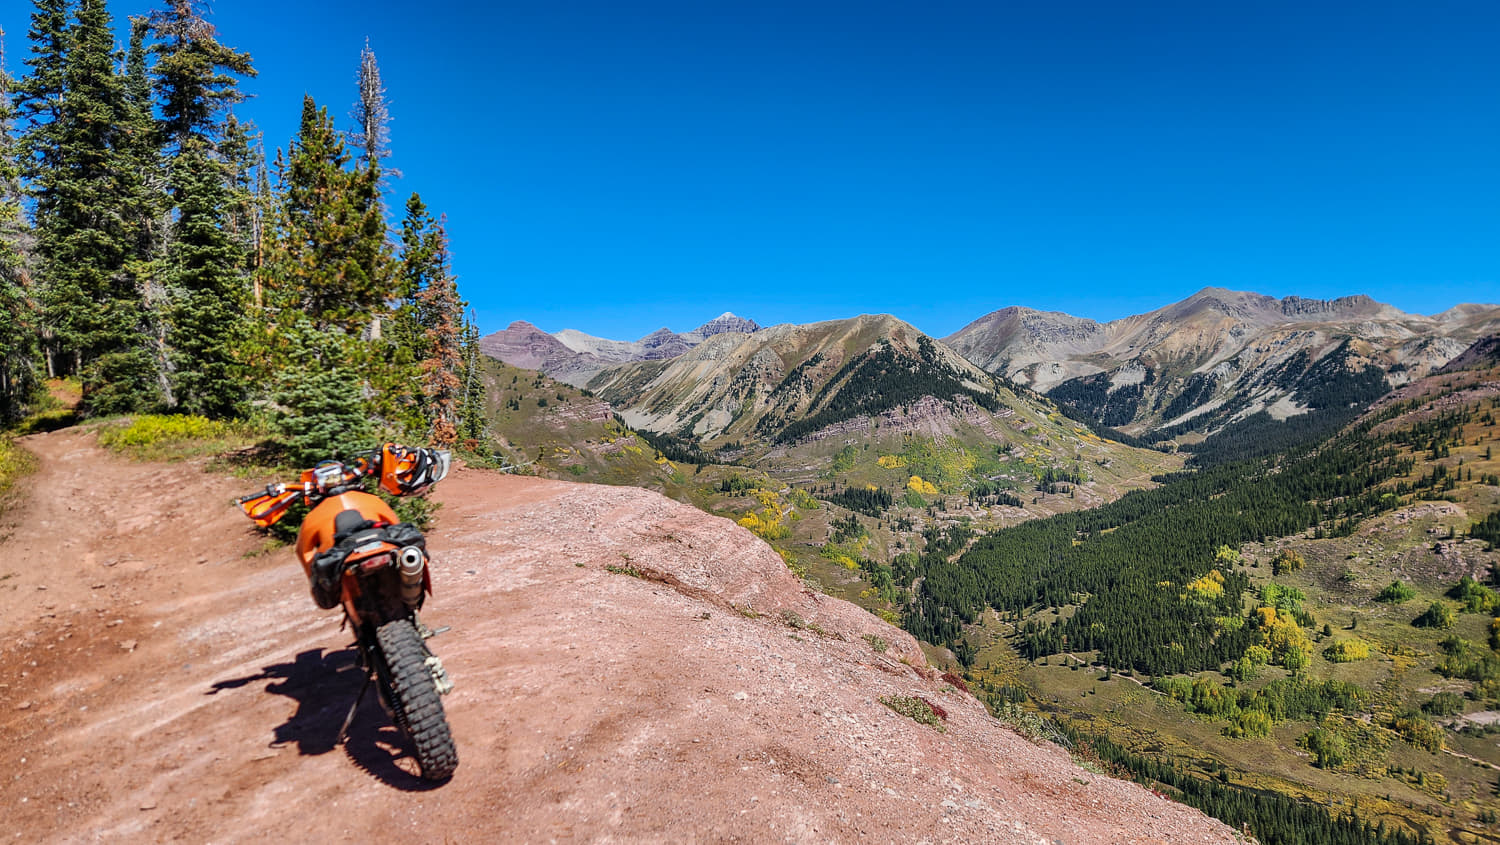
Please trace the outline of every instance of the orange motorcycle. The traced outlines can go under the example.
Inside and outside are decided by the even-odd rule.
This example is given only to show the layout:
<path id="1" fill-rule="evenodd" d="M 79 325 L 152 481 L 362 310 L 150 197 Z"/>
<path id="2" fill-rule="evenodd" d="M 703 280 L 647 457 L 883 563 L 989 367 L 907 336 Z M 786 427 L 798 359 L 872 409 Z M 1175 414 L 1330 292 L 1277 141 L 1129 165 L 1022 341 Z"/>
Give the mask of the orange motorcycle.
<path id="1" fill-rule="evenodd" d="M 263 491 L 236 500 L 248 517 L 263 529 L 277 523 L 296 503 L 310 506 L 298 533 L 294 551 L 308 576 L 314 601 L 324 610 L 342 605 L 347 623 L 354 629 L 366 680 L 337 737 L 341 742 L 373 678 L 385 709 L 412 741 L 423 778 L 440 781 L 451 776 L 457 765 L 457 754 L 440 697 L 454 687 L 440 662 L 425 641 L 436 634 L 421 623 L 417 613 L 432 588 L 425 537 L 414 525 L 403 523 L 384 501 L 364 489 L 367 479 L 377 479 L 379 487 L 394 495 L 420 494 L 447 475 L 451 460 L 448 451 L 387 444 L 349 462 L 325 461 L 301 473 L 296 484 L 272 483 Z"/>

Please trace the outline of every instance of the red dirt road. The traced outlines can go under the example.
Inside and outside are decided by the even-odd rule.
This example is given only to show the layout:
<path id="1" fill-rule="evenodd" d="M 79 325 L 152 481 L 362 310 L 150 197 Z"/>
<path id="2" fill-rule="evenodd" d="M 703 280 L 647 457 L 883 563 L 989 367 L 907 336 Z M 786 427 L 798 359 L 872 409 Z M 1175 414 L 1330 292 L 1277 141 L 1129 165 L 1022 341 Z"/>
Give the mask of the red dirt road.
<path id="1" fill-rule="evenodd" d="M 257 555 L 264 542 L 229 501 L 259 483 L 206 473 L 199 464 L 140 464 L 101 452 L 90 432 L 67 430 L 23 439 L 42 464 L 0 523 L 0 840 L 34 841 L 771 842 L 1233 842 L 1225 826 L 1135 786 L 1078 770 L 1058 748 L 1033 746 L 990 719 L 978 702 L 932 677 L 912 639 L 849 604 L 804 591 L 772 551 L 738 526 L 643 490 L 576 485 L 459 469 L 434 492 L 444 506 L 430 535 L 436 589 L 423 620 L 453 630 L 432 642 L 458 687 L 445 701 L 461 757 L 453 780 L 435 787 L 416 778 L 404 744 L 369 695 L 345 747 L 332 740 L 362 681 L 337 613 L 317 610 L 286 547 Z M 877 700 L 891 694 L 920 695 L 948 711 L 946 734 L 898 715 Z M 890 643 L 877 654 L 864 634 Z"/>

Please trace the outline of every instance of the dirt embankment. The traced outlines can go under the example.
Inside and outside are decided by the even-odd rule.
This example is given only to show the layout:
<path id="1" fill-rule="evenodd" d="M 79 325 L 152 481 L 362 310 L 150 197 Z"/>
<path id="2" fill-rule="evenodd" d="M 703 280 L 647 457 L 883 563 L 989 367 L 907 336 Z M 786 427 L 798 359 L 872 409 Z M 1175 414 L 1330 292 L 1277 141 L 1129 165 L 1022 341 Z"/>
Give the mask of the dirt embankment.
<path id="1" fill-rule="evenodd" d="M 332 741 L 362 681 L 337 615 L 316 610 L 287 548 L 257 555 L 263 543 L 228 500 L 257 484 L 205 473 L 200 466 L 136 464 L 102 453 L 87 433 L 71 430 L 25 439 L 42 464 L 0 530 L 0 807 L 17 841 L 631 841 L 1232 842 L 1226 827 L 1136 786 L 1079 770 L 1058 748 L 1033 746 L 990 719 L 979 703 L 932 676 L 911 638 L 848 604 L 803 590 L 773 552 L 740 527 L 643 490 L 558 483 L 460 469 L 435 492 L 444 505 L 432 537 L 436 590 L 424 619 L 453 629 L 433 642 L 458 687 L 445 701 L 462 760 L 455 778 L 435 787 L 416 779 L 404 746 L 374 701 L 366 700 L 345 747 Z M 878 702 L 887 695 L 919 695 L 947 710 L 946 734 L 899 715 Z M 879 654 L 866 634 L 889 645 Z"/>

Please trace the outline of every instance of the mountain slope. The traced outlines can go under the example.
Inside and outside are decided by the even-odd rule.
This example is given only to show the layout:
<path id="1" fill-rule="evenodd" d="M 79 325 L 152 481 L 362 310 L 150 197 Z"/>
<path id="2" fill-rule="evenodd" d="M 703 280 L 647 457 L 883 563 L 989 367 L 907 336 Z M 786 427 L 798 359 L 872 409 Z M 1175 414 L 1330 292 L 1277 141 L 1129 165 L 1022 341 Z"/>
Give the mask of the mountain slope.
<path id="1" fill-rule="evenodd" d="M 991 667 L 991 683 L 1025 686 L 1032 696 L 1162 763 L 1165 756 L 1204 776 L 1252 790 L 1304 796 L 1324 805 L 1355 808 L 1360 820 L 1391 832 L 1483 839 L 1500 809 L 1492 787 L 1500 759 L 1490 726 L 1500 711 L 1500 638 L 1496 638 L 1495 567 L 1500 564 L 1500 365 L 1491 336 L 1456 358 L 1470 363 L 1408 383 L 1379 400 L 1343 430 L 1280 455 L 1214 465 L 1097 509 L 1028 523 L 977 539 L 957 560 L 926 556 L 909 572 L 916 602 L 906 628 L 937 640 L 960 635 L 979 645 L 974 664 Z M 1148 683 L 1157 695 L 1144 695 L 1134 684 L 1102 683 L 1123 676 Z"/>
<path id="2" fill-rule="evenodd" d="M 986 369 L 1047 393 L 1090 421 L 1132 433 L 1168 437 L 1186 432 L 1211 433 L 1262 412 L 1278 420 L 1304 413 L 1325 401 L 1330 380 L 1340 382 L 1335 391 L 1358 393 L 1367 402 L 1388 387 L 1421 376 L 1443 365 L 1479 336 L 1500 327 L 1500 306 L 1463 305 L 1433 317 L 1407 314 L 1362 295 L 1323 301 L 1206 288 L 1184 301 L 1144 314 L 1105 323 L 1012 307 L 984 316 L 945 339 L 945 343 Z"/>
<path id="3" fill-rule="evenodd" d="M 483 354 L 516 367 L 543 372 L 569 384 L 583 383 L 595 374 L 612 363 L 591 353 L 581 353 L 569 348 L 555 337 L 524 321 L 515 321 L 506 329 L 480 338 L 479 347 Z"/>
<path id="4" fill-rule="evenodd" d="M 784 442 L 818 434 L 818 430 L 854 417 L 876 415 L 930 395 L 945 401 L 964 396 L 971 402 L 997 409 L 996 388 L 988 375 L 907 324 L 886 315 L 867 316 L 805 325 L 781 325 L 749 335 L 719 335 L 673 361 L 636 364 L 605 371 L 590 382 L 590 388 L 622 409 L 623 417 L 634 426 L 706 440 L 759 437 Z"/>
<path id="5" fill-rule="evenodd" d="M 198 464 L 153 465 L 102 453 L 86 431 L 74 429 L 25 439 L 42 460 L 0 551 L 8 610 L 0 619 L 0 752 L 8 826 L 28 841 L 409 841 L 674 840 L 898 841 L 1235 842 L 1231 829 L 1140 787 L 1080 769 L 1057 747 L 1032 745 L 990 718 L 977 701 L 935 676 L 909 637 L 840 601 L 807 593 L 771 551 L 735 525 L 645 491 L 523 479 L 461 468 L 434 489 L 444 506 L 431 533 L 435 589 L 423 618 L 451 630 L 432 643 L 458 687 L 444 702 L 462 758 L 454 779 L 434 789 L 409 774 L 405 749 L 369 695 L 344 746 L 332 742 L 362 680 L 336 615 L 316 610 L 287 548 L 269 550 L 227 501 L 251 482 L 203 472 Z M 941 733 L 879 703 L 894 695 L 925 698 L 947 712 Z M 159 515 L 185 505 L 195 520 L 160 522 Z M 71 523 L 61 556 L 56 525 Z"/>

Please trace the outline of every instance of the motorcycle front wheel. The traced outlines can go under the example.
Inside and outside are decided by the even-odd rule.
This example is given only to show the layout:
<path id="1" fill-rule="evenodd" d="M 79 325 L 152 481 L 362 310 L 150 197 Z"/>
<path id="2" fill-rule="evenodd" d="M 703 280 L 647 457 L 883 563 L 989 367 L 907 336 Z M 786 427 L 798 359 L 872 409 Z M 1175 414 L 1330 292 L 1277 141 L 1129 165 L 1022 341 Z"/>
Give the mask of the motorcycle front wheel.
<path id="1" fill-rule="evenodd" d="M 444 780 L 451 777 L 458 763 L 456 749 L 433 675 L 426 662 L 428 653 L 421 637 L 410 619 L 396 619 L 381 625 L 376 631 L 379 658 L 385 664 L 381 673 L 382 689 L 399 725 L 412 740 L 423 779 Z"/>

